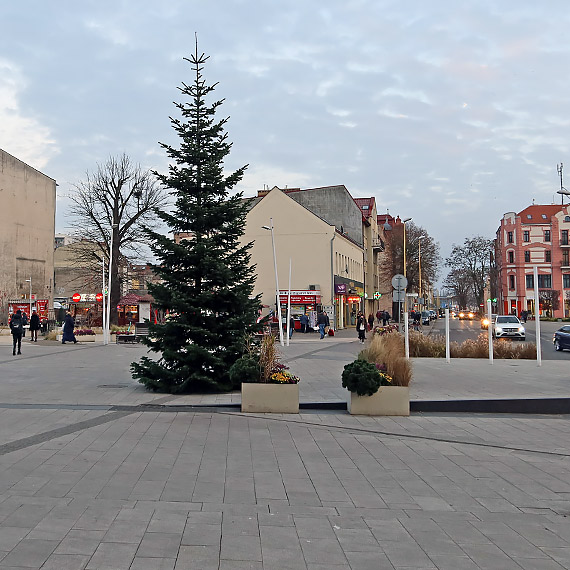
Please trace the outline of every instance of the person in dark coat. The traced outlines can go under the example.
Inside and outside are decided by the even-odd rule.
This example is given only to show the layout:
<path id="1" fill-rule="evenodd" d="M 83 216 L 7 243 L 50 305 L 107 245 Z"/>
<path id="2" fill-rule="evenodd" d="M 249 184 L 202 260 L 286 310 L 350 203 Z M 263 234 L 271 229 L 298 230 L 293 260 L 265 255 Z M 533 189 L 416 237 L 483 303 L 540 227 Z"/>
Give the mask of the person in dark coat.
<path id="1" fill-rule="evenodd" d="M 325 336 L 325 328 L 327 325 L 328 317 L 325 312 L 320 312 L 317 316 L 317 324 L 319 328 L 320 338 L 322 340 Z"/>
<path id="2" fill-rule="evenodd" d="M 23 320 L 21 310 L 17 310 L 15 314 L 13 314 L 10 323 L 10 327 L 11 333 L 13 337 L 13 355 L 16 355 L 16 348 L 19 356 L 21 353 L 21 341 L 23 334 Z"/>
<path id="3" fill-rule="evenodd" d="M 371 314 L 369 314 L 368 320 L 369 330 L 373 330 L 374 326 L 374 316 L 371 312 Z"/>
<path id="4" fill-rule="evenodd" d="M 64 344 L 67 342 L 71 342 L 78 343 L 74 334 L 74 320 L 70 312 L 67 312 L 65 318 L 63 327 L 62 344 Z"/>
<path id="5" fill-rule="evenodd" d="M 308 332 L 308 328 L 309 320 L 307 315 L 306 314 L 302 314 L 299 318 L 300 323 L 301 327 L 301 331 L 302 333 L 306 333 Z"/>
<path id="6" fill-rule="evenodd" d="M 38 331 L 40 328 L 40 320 L 39 316 L 35 310 L 33 310 L 30 320 L 30 331 L 31 337 L 30 342 L 37 342 Z"/>
<path id="7" fill-rule="evenodd" d="M 364 343 L 366 337 L 365 332 L 366 334 L 366 321 L 364 316 L 362 313 L 358 313 L 356 327 L 358 334 L 359 342 Z"/>

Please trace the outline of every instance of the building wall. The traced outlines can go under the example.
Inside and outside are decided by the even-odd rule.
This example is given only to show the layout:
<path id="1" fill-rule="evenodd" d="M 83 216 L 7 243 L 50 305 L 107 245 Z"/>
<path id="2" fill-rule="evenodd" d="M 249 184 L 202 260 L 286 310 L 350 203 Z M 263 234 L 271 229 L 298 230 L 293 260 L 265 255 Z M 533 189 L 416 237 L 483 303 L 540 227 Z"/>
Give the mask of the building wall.
<path id="1" fill-rule="evenodd" d="M 496 256 L 499 284 L 499 311 L 504 314 L 516 311 L 517 315 L 523 310 L 534 310 L 534 288 L 527 287 L 527 276 L 533 275 L 535 265 L 539 276 L 551 276 L 551 287 L 539 286 L 539 294 L 551 294 L 558 298 L 559 308 L 552 310 L 552 316 L 558 318 L 570 316 L 570 265 L 563 252 L 570 249 L 570 245 L 561 244 L 562 231 L 567 230 L 570 234 L 570 206 L 542 205 L 533 205 L 518 213 L 510 212 L 504 215 L 497 233 L 497 247 Z M 545 232 L 551 233 L 548 240 Z M 550 251 L 550 261 L 546 256 Z M 529 255 L 525 259 L 525 251 Z"/>
<path id="2" fill-rule="evenodd" d="M 0 277 L 0 295 L 6 295 L 10 298 L 21 298 L 22 295 L 29 296 L 29 284 L 26 280 L 32 278 L 32 294 L 41 299 L 50 299 L 50 305 L 53 297 L 53 283 L 54 267 L 53 260 L 55 227 L 56 181 L 0 149 L 0 237 L 0 266 L 2 270 Z"/>
<path id="3" fill-rule="evenodd" d="M 288 195 L 294 200 L 329 223 L 334 225 L 340 231 L 361 247 L 363 246 L 362 217 L 360 209 L 344 185 L 308 189 L 287 191 Z"/>
<path id="4" fill-rule="evenodd" d="M 271 232 L 261 227 L 270 225 L 270 219 L 273 219 L 279 286 L 282 291 L 288 288 L 289 268 L 289 258 L 292 266 L 291 289 L 296 290 L 306 290 L 311 285 L 316 285 L 321 290 L 322 305 L 334 305 L 334 276 L 337 271 L 342 272 L 342 278 L 362 283 L 363 279 L 363 252 L 361 248 L 335 230 L 335 226 L 318 217 L 275 187 L 261 199 L 253 201 L 254 205 L 247 215 L 245 232 L 241 239 L 243 243 L 254 242 L 251 250 L 252 264 L 256 265 L 256 281 L 254 294 L 261 294 L 261 303 L 272 308 L 275 308 L 275 278 Z"/>

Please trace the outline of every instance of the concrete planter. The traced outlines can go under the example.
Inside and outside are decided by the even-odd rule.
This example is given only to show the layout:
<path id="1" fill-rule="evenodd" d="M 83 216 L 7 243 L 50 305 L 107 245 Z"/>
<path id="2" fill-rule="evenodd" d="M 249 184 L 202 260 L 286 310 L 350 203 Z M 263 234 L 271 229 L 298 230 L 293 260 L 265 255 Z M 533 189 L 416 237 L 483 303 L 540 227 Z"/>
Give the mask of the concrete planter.
<path id="1" fill-rule="evenodd" d="M 77 335 L 76 338 L 78 342 L 95 342 L 96 338 L 96 335 Z"/>
<path id="2" fill-rule="evenodd" d="M 350 414 L 357 415 L 399 416 L 409 416 L 409 387 L 393 386 L 381 386 L 377 392 L 371 396 L 360 396 L 350 391 L 347 403 L 347 407 Z"/>
<path id="3" fill-rule="evenodd" d="M 241 412 L 264 413 L 299 413 L 299 389 L 298 384 L 245 383 L 241 384 Z"/>

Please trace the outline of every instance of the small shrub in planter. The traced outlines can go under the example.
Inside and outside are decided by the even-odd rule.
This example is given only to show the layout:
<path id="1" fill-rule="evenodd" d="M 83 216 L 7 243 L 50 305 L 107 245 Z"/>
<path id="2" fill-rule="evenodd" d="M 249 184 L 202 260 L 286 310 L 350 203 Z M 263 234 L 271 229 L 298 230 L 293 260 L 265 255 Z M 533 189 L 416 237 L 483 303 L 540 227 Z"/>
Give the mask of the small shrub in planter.
<path id="1" fill-rule="evenodd" d="M 260 382 L 260 376 L 259 359 L 254 356 L 256 355 L 249 354 L 245 354 L 238 359 L 229 369 L 229 377 L 234 389 L 239 388 L 242 382 Z"/>
<path id="2" fill-rule="evenodd" d="M 390 377 L 376 366 L 364 360 L 358 359 L 346 365 L 345 366 L 342 375 L 342 386 L 350 391 L 362 396 L 370 396 L 376 393 L 381 385 L 392 385 Z"/>
<path id="3" fill-rule="evenodd" d="M 93 330 L 89 329 L 77 329 L 79 330 L 75 330 L 74 333 L 77 336 L 94 336 L 95 334 Z"/>

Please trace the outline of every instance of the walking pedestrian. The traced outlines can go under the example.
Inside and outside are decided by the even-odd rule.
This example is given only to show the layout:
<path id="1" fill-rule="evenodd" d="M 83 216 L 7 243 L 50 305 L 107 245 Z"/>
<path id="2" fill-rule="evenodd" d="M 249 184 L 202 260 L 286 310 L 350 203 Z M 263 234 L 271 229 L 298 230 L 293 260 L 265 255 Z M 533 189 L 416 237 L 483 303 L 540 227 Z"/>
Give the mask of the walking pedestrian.
<path id="1" fill-rule="evenodd" d="M 383 310 L 382 312 L 379 308 L 378 311 L 376 312 L 376 316 L 379 326 L 383 318 Z"/>
<path id="2" fill-rule="evenodd" d="M 323 339 L 325 335 L 325 328 L 327 325 L 328 317 L 325 313 L 321 311 L 317 316 L 317 323 L 319 330 L 320 335 L 320 339 Z"/>
<path id="3" fill-rule="evenodd" d="M 38 314 L 36 310 L 33 310 L 32 314 L 30 318 L 30 333 L 31 337 L 30 342 L 37 342 L 38 331 L 40 328 L 40 319 Z"/>
<path id="4" fill-rule="evenodd" d="M 373 331 L 374 323 L 374 316 L 371 312 L 368 317 L 368 322 L 370 332 L 372 329 Z"/>
<path id="5" fill-rule="evenodd" d="M 291 315 L 289 323 L 289 339 L 291 339 L 293 335 L 295 328 L 295 321 L 293 317 Z"/>
<path id="6" fill-rule="evenodd" d="M 13 314 L 10 320 L 10 327 L 11 333 L 13 337 L 13 355 L 16 355 L 16 348 L 19 356 L 21 353 L 21 342 L 23 334 L 23 320 L 21 310 L 18 309 L 15 314 Z"/>
<path id="7" fill-rule="evenodd" d="M 65 318 L 63 328 L 62 340 L 62 344 L 69 342 L 78 343 L 74 334 L 74 320 L 70 312 L 67 312 Z"/>
<path id="8" fill-rule="evenodd" d="M 306 314 L 302 314 L 299 318 L 302 333 L 307 333 L 308 331 L 308 326 L 309 320 L 307 315 Z"/>
<path id="9" fill-rule="evenodd" d="M 360 312 L 359 312 L 357 316 L 357 320 L 356 327 L 358 335 L 359 341 L 362 343 L 364 343 L 366 336 L 365 334 L 366 330 L 366 324 L 364 315 Z"/>

